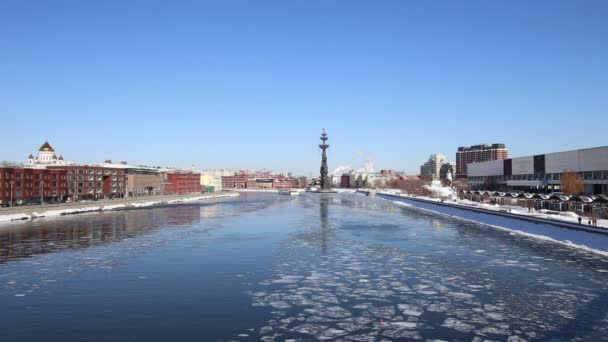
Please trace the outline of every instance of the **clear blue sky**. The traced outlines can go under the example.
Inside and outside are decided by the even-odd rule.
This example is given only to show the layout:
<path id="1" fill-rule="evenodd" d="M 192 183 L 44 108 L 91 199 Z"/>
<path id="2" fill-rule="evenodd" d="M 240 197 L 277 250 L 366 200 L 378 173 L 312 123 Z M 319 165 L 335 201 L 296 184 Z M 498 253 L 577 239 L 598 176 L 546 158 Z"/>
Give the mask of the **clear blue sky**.
<path id="1" fill-rule="evenodd" d="M 317 144 L 321 128 L 328 129 L 330 170 L 342 164 L 361 168 L 365 158 L 373 159 L 377 168 L 403 169 L 415 173 L 430 153 L 446 153 L 453 161 L 457 146 L 481 143 L 506 142 L 512 157 L 608 144 L 608 1 L 576 1 L 239 1 L 235 0 L 199 1 L 39 1 L 1 0 L 0 11 L 0 159 L 21 161 L 47 138 L 69 160 L 97 163 L 106 159 L 175 166 L 266 168 L 305 174 L 318 172 L 320 158 Z"/>

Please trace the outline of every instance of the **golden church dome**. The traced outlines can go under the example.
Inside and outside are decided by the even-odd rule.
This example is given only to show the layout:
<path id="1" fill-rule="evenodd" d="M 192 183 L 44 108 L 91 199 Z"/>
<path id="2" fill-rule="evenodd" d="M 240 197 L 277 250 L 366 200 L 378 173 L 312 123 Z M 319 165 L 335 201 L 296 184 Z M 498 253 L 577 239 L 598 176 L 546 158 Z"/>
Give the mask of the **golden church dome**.
<path id="1" fill-rule="evenodd" d="M 46 141 L 39 149 L 40 152 L 54 152 L 54 150 L 52 146 Z"/>

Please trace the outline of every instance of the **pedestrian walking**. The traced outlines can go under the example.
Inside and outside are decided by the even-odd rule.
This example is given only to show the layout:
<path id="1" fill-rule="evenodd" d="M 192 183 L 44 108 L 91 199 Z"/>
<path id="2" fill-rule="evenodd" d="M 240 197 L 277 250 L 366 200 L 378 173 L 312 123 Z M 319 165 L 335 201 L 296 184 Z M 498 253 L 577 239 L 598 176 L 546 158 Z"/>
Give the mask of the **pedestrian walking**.
<path id="1" fill-rule="evenodd" d="M 582 224 L 582 217 L 580 216 L 578 216 L 578 223 L 581 224 Z"/>

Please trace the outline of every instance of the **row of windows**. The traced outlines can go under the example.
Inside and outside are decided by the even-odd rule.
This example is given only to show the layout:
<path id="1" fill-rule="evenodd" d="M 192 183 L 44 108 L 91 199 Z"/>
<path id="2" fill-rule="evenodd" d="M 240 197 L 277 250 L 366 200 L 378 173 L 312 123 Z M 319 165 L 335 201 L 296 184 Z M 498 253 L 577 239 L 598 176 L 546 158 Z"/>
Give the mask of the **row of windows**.
<path id="1" fill-rule="evenodd" d="M 95 170 L 91 169 L 84 170 L 86 169 L 69 169 L 68 172 L 70 174 L 82 174 L 95 175 L 93 174 L 102 175 L 124 175 L 124 171 L 110 170 L 103 170 L 99 169 Z"/>
<path id="2" fill-rule="evenodd" d="M 78 188 L 80 189 L 69 189 L 68 194 L 72 195 L 76 192 L 78 194 L 101 194 L 103 193 L 102 189 L 88 189 L 85 191 L 84 189 Z M 112 188 L 111 193 L 122 193 L 125 191 L 122 189 L 113 189 Z"/>
<path id="3" fill-rule="evenodd" d="M 20 190 L 14 192 L 13 196 L 16 198 L 22 197 L 23 195 L 28 196 L 40 196 L 40 191 L 26 191 L 24 192 Z M 44 196 L 58 196 L 60 192 L 56 191 L 58 190 L 55 190 L 51 191 L 44 191 L 43 197 Z M 9 191 L 5 191 L 5 197 L 10 197 L 10 193 Z"/>
<path id="4" fill-rule="evenodd" d="M 25 182 L 25 188 L 40 187 L 42 182 L 42 186 L 45 187 L 43 186 L 57 187 L 58 183 L 58 182 L 55 181 L 51 182 L 43 182 L 37 181 L 39 182 L 30 183 L 32 182 Z M 15 188 L 19 188 L 23 186 L 24 186 L 24 183 L 21 181 L 15 181 L 13 185 Z M 6 188 L 8 188 L 12 185 L 8 182 L 4 182 L 5 189 Z M 67 183 L 59 183 L 61 187 L 65 187 Z"/>
<path id="5" fill-rule="evenodd" d="M 44 175 L 40 174 L 35 174 L 33 175 L 28 173 L 24 174 L 20 172 L 16 172 L 14 175 L 15 180 L 16 179 L 23 179 L 28 180 L 32 179 L 41 180 L 39 179 L 46 180 L 57 180 L 59 175 L 55 174 L 48 174 Z M 4 174 L 4 178 L 8 180 L 13 179 L 13 175 L 11 173 L 5 172 Z M 59 177 L 59 179 L 65 179 L 65 176 L 61 176 L 63 177 Z M 2 178 L 2 174 L 0 172 L 0 179 Z"/>
<path id="6" fill-rule="evenodd" d="M 73 181 L 85 181 L 83 180 L 92 181 L 98 180 L 96 181 L 101 181 L 103 180 L 103 176 L 86 176 L 85 180 L 85 176 L 69 176 L 68 180 Z M 124 182 L 125 179 L 124 176 L 112 176 L 112 181 L 119 181 Z"/>
<path id="7" fill-rule="evenodd" d="M 84 187 L 86 183 L 87 188 L 88 187 L 102 187 L 104 183 L 100 182 L 72 182 L 71 184 L 70 182 L 70 187 Z M 112 184 L 111 182 L 111 187 L 124 187 L 124 184 L 122 183 L 113 182 Z"/>
<path id="8" fill-rule="evenodd" d="M 501 181 L 524 180 L 539 180 L 543 181 L 547 180 L 560 181 L 562 173 L 548 173 L 546 174 L 531 174 L 521 175 L 499 176 L 483 176 L 469 177 L 469 181 L 478 182 L 488 180 L 500 182 Z M 598 171 L 578 172 L 579 177 L 584 180 L 608 180 L 608 170 L 606 171 Z"/>
<path id="9" fill-rule="evenodd" d="M 89 194 L 93 194 L 95 193 L 100 194 L 102 193 L 102 189 L 98 189 L 95 191 L 92 189 L 87 190 L 86 193 L 82 188 L 81 190 L 80 188 L 76 190 L 77 195 L 78 194 L 85 194 L 85 193 Z M 75 192 L 75 190 L 73 189 L 69 189 L 69 194 L 74 194 Z"/>

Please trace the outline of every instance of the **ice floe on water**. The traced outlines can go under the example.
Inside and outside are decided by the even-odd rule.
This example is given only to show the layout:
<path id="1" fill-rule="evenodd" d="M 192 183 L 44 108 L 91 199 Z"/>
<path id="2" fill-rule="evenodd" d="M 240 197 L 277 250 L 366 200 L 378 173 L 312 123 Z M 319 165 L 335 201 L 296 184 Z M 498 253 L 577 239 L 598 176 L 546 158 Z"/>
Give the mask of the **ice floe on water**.
<path id="1" fill-rule="evenodd" d="M 198 207 L 159 209 L 150 212 L 140 211 L 117 212 L 99 217 L 94 221 L 83 216 L 77 216 L 44 222 L 34 226 L 32 222 L 26 224 L 34 227 L 23 226 L 17 235 L 22 239 L 6 239 L 6 235 L 0 236 L 0 296 L 4 294 L 23 295 L 51 293 L 53 287 L 61 285 L 67 277 L 72 277 L 87 271 L 111 272 L 131 258 L 144 254 L 153 249 L 187 238 L 201 238 L 200 233 L 214 228 L 218 224 L 211 221 L 204 225 L 192 227 L 179 224 L 169 224 L 167 217 L 168 213 L 179 222 L 196 223 L 200 218 L 200 211 Z M 141 282 L 149 279 L 149 274 L 134 274 L 132 278 Z M 130 222 L 138 222 L 138 225 L 124 226 L 116 222 L 124 222 L 116 218 L 122 218 Z M 164 230 L 168 225 L 174 228 Z M 111 235 L 107 232 L 111 227 Z"/>
<path id="2" fill-rule="evenodd" d="M 576 320 L 578 307 L 597 298 L 595 289 L 583 286 L 569 285 L 541 277 L 519 289 L 515 288 L 508 273 L 493 274 L 497 265 L 515 265 L 527 273 L 529 263 L 540 270 L 543 266 L 538 261 L 530 262 L 528 258 L 519 258 L 504 247 L 498 254 L 508 254 L 510 258 L 489 258 L 485 267 L 476 269 L 457 265 L 446 255 L 419 255 L 397 248 L 358 241 L 344 240 L 334 243 L 332 248 L 319 253 L 314 236 L 304 234 L 286 242 L 279 256 L 281 261 L 275 265 L 273 278 L 261 281 L 255 286 L 261 290 L 249 292 L 254 306 L 266 307 L 270 310 L 270 318 L 255 337 L 264 341 L 281 341 L 285 340 L 386 341 L 416 340 L 427 341 L 524 341 L 541 339 L 552 331 L 560 331 Z M 596 325 L 596 333 L 608 333 L 607 326 Z M 486 250 L 475 250 L 470 253 L 487 254 Z M 607 293 L 606 285 L 598 285 Z M 575 287 L 577 295 L 569 293 Z"/>
<path id="3" fill-rule="evenodd" d="M 460 221 L 458 230 L 443 222 L 435 222 L 435 226 L 417 230 L 415 221 L 410 230 L 401 231 L 392 224 L 383 243 L 341 236 L 331 221 L 322 223 L 322 228 L 306 229 L 310 216 L 298 223 L 305 227 L 289 236 L 274 252 L 272 262 L 264 266 L 264 272 L 256 276 L 242 269 L 228 277 L 239 285 L 258 314 L 254 319 L 257 323 L 234 329 L 227 340 L 296 341 L 470 341 L 603 340 L 608 336 L 608 273 L 608 264 L 601 257 L 583 252 L 578 253 L 560 245 L 542 246 L 543 242 L 527 243 L 526 237 L 505 235 L 495 240 L 471 223 L 464 230 Z M 152 211 L 133 211 L 115 216 L 131 218 L 129 228 L 137 231 L 139 225 L 146 224 L 145 231 L 116 236 L 111 244 L 101 245 L 102 240 L 87 243 L 92 237 L 87 234 L 42 245 L 55 253 L 38 254 L 33 258 L 5 257 L 0 274 L 0 292 L 16 302 L 25 302 L 40 294 L 52 294 L 49 288 L 62 285 L 62 281 L 90 270 L 108 272 L 154 248 L 178 240 L 203 238 L 209 224 L 193 228 L 191 222 L 184 224 L 182 214 L 172 218 L 176 223 L 169 229 L 155 229 L 168 225 L 165 221 L 157 224 L 139 215 L 162 213 L 160 209 Z M 129 280 L 145 286 L 154 281 L 155 274 L 148 269 L 130 275 Z M 354 234 L 365 234 L 365 220 L 375 212 L 371 211 L 351 220 L 362 220 Z M 247 207 L 245 203 L 237 209 L 226 208 L 218 213 L 219 217 L 230 217 Z M 402 245 L 396 247 L 393 237 L 400 239 L 406 237 Z M 12 248 L 15 244 L 9 241 L 0 248 Z M 425 241 L 433 231 L 442 234 Z M 40 246 L 38 241 L 27 248 L 33 250 Z M 29 246 L 27 241 L 21 241 L 20 247 Z M 196 218 L 200 220 L 201 212 L 194 212 Z"/>

